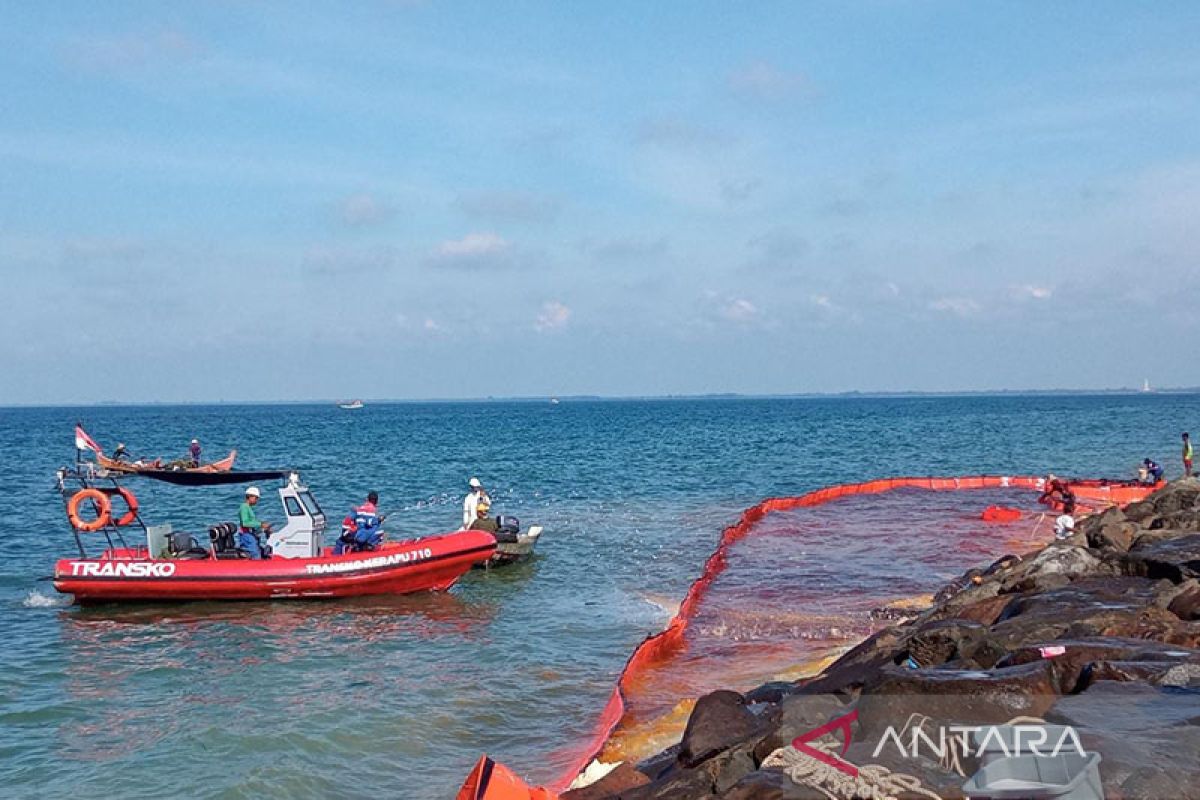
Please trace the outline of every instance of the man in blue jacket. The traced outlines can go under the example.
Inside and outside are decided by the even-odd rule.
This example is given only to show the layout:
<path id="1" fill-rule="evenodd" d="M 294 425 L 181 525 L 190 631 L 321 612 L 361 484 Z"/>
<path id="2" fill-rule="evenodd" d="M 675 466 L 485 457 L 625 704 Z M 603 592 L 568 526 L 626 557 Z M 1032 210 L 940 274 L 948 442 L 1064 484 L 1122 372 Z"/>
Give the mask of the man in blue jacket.
<path id="1" fill-rule="evenodd" d="M 351 516 L 343 522 L 342 533 L 335 548 L 335 554 L 353 551 L 376 550 L 383 539 L 382 520 L 377 511 L 378 493 L 372 490 L 367 497 L 367 501 L 354 509 Z"/>

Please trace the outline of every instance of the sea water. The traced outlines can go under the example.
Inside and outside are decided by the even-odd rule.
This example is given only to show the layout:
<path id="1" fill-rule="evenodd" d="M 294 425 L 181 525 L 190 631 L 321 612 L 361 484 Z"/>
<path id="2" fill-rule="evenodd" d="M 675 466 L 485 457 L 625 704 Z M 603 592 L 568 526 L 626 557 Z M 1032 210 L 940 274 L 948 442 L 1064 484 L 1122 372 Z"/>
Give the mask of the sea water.
<path id="1" fill-rule="evenodd" d="M 626 658 L 642 637 L 661 628 L 726 526 L 761 497 L 797 494 L 828 484 L 899 475 L 1043 473 L 1127 476 L 1149 455 L 1179 474 L 1179 432 L 1200 425 L 1200 396 L 1143 395 L 601 401 L 370 404 L 354 412 L 327 405 L 46 408 L 0 409 L 0 558 L 0 784 L 6 797 L 360 797 L 447 798 L 482 751 L 499 758 L 534 782 L 555 778 L 589 734 Z M 335 524 L 372 489 L 379 491 L 392 537 L 428 534 L 457 528 L 466 480 L 477 475 L 490 490 L 495 510 L 546 527 L 534 562 L 470 575 L 448 593 L 326 602 L 206 603 L 81 608 L 63 605 L 47 581 L 55 559 L 75 551 L 52 472 L 73 458 L 73 426 L 78 421 L 109 450 L 120 440 L 134 453 L 178 458 L 196 436 L 211 459 L 237 448 L 239 468 L 298 468 Z M 211 523 L 235 518 L 242 487 L 189 489 L 132 481 L 146 520 L 200 532 Z M 853 591 L 860 578 L 876 597 L 888 593 L 879 576 L 911 565 L 940 579 L 963 566 L 883 541 L 824 561 L 834 591 Z M 782 624 L 723 603 L 699 624 L 706 636 L 746 637 L 746 625 Z M 810 621 L 791 618 L 796 665 L 811 659 Z M 798 563 L 786 535 L 769 542 L 777 570 Z M 263 484 L 262 518 L 282 520 L 270 484 Z M 761 669 L 766 680 L 792 655 L 774 650 Z M 754 679 L 752 652 L 739 662 L 739 681 Z"/>

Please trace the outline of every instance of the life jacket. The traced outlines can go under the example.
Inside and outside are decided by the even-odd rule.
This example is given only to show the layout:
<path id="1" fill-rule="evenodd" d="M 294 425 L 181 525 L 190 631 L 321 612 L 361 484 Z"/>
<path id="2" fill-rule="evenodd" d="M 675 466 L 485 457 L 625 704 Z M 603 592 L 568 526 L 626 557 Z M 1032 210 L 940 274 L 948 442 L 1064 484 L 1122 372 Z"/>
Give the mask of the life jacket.
<path id="1" fill-rule="evenodd" d="M 378 515 L 376 505 L 368 501 L 354 509 L 353 520 L 355 527 L 359 530 L 368 531 L 377 528 L 381 525 Z"/>

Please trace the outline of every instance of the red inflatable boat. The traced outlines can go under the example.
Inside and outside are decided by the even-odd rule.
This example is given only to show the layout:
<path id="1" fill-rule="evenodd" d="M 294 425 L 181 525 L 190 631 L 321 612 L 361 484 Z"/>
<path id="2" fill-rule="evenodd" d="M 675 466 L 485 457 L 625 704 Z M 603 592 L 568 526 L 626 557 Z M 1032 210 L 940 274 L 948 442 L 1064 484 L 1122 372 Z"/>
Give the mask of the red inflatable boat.
<path id="1" fill-rule="evenodd" d="M 250 559 L 228 543 L 235 527 L 228 523 L 217 524 L 201 536 L 174 531 L 170 525 L 147 526 L 142 522 L 136 497 L 112 475 L 99 474 L 86 463 L 58 471 L 58 481 L 80 553 L 79 558 L 65 558 L 56 562 L 53 579 L 56 590 L 73 595 L 76 602 L 307 599 L 348 597 L 448 589 L 476 563 L 485 562 L 496 552 L 496 540 L 489 532 L 470 530 L 401 541 L 385 541 L 375 550 L 335 555 L 323 542 L 326 518 L 309 489 L 301 484 L 297 474 L 284 471 L 198 474 L 188 473 L 187 485 L 219 485 L 284 479 L 278 490 L 286 522 L 266 540 L 274 554 L 269 559 Z M 97 538 L 104 540 L 99 557 L 90 556 L 86 550 Z M 118 517 L 111 503 L 119 498 L 127 511 Z"/>

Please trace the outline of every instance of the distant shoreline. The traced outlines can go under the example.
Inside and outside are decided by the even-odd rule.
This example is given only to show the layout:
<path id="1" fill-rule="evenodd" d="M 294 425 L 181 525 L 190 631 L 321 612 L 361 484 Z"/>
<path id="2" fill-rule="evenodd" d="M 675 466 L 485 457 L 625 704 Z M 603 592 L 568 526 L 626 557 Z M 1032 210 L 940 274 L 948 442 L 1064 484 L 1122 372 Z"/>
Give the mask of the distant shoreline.
<path id="1" fill-rule="evenodd" d="M 716 393 L 699 394 L 494 396 L 467 398 L 392 398 L 364 400 L 365 405 L 474 404 L 502 403 L 549 404 L 553 400 L 564 402 L 665 402 L 757 400 L 895 399 L 1000 397 L 1183 396 L 1200 394 L 1200 386 L 1146 390 L 1132 388 L 1098 389 L 1022 389 L 942 391 L 858 391 L 815 393 L 769 394 Z M 0 409 L 69 408 L 205 407 L 212 406 L 336 406 L 340 400 L 329 399 L 270 400 L 120 401 L 0 404 Z"/>

